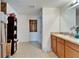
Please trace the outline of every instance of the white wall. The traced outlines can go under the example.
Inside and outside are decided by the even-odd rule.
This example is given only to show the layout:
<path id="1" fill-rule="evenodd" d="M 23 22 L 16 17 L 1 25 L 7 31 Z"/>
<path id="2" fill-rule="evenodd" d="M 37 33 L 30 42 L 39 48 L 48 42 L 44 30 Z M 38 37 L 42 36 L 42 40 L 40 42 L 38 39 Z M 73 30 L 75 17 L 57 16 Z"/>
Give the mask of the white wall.
<path id="1" fill-rule="evenodd" d="M 43 51 L 47 51 L 46 52 L 51 50 L 51 43 L 50 45 L 51 41 L 50 38 L 51 40 L 50 34 L 51 36 L 51 32 L 69 32 L 71 27 L 74 25 L 74 27 L 76 23 L 76 19 L 75 16 L 76 18 L 75 9 L 70 9 L 72 10 L 67 9 L 63 9 L 62 11 L 62 9 L 54 8 L 43 8 L 43 13 L 42 11 L 43 15 L 43 34 L 42 47 Z"/>
<path id="2" fill-rule="evenodd" d="M 70 28 L 74 26 L 76 26 L 76 8 L 72 8 L 70 9 L 62 9 L 61 12 L 61 18 L 60 23 L 61 27 L 60 31 L 63 32 L 71 32 Z"/>
<path id="3" fill-rule="evenodd" d="M 17 27 L 17 32 L 18 36 L 17 36 L 20 42 L 28 42 L 29 40 L 29 29 L 28 18 L 27 19 L 26 15 L 18 15 L 17 19 L 18 17 L 17 22 L 18 22 Z"/>
<path id="4" fill-rule="evenodd" d="M 43 8 L 43 13 L 42 11 L 43 15 L 43 21 L 42 19 L 43 25 L 43 36 L 42 45 L 42 49 L 45 51 L 50 51 L 51 50 L 50 46 L 50 42 L 51 36 L 50 38 L 51 32 L 59 32 L 59 22 L 60 14 L 60 10 L 57 8 Z"/>

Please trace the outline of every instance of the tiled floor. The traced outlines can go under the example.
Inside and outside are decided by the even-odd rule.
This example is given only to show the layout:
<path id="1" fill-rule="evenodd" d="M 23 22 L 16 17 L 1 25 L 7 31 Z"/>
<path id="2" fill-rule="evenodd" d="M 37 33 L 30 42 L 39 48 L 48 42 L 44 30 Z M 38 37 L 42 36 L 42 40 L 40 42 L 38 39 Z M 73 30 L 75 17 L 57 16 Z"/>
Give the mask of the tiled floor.
<path id="1" fill-rule="evenodd" d="M 24 42 L 23 43 L 19 43 L 18 45 L 18 49 L 16 53 L 11 57 L 14 58 L 52 58 L 50 57 L 55 58 L 57 57 L 55 54 L 50 52 L 51 53 L 46 53 L 41 50 L 40 45 L 40 44 L 33 42 L 27 42 L 29 43 Z"/>

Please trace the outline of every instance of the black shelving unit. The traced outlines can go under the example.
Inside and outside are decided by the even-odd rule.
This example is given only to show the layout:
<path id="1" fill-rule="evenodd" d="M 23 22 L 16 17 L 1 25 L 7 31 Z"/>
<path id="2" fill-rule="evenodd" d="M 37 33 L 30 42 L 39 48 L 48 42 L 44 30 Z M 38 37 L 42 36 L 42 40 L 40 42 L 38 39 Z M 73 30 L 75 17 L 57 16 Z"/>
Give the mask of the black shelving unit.
<path id="1" fill-rule="evenodd" d="M 13 53 L 16 52 L 17 48 L 17 18 L 15 18 L 14 23 L 14 45 L 13 43 L 14 47 Z"/>
<path id="2" fill-rule="evenodd" d="M 16 52 L 17 48 L 17 40 L 18 42 L 17 37 L 17 18 L 13 16 L 9 16 L 8 18 L 7 31 L 7 42 L 10 43 L 11 41 L 11 55 L 12 55 Z"/>

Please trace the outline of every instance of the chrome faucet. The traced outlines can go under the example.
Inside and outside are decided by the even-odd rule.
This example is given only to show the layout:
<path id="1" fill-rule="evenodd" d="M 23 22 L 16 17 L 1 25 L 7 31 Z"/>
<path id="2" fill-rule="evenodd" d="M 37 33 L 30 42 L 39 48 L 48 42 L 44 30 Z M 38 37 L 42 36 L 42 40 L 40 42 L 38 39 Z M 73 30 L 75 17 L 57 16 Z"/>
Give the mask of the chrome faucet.
<path id="1" fill-rule="evenodd" d="M 71 31 L 77 28 L 74 26 L 70 28 Z"/>
<path id="2" fill-rule="evenodd" d="M 74 26 L 70 28 L 71 31 L 75 29 L 76 32 L 75 37 L 78 38 L 79 38 L 79 26 Z"/>

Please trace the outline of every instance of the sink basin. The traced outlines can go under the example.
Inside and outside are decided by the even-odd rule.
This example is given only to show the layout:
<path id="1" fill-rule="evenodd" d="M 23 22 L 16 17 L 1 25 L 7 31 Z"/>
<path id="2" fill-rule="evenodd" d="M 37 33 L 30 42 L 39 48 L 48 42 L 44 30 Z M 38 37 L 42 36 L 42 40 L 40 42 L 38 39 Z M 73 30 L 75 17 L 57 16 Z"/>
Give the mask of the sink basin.
<path id="1" fill-rule="evenodd" d="M 62 35 L 66 36 L 68 38 L 74 38 L 79 39 L 79 36 L 75 35 L 76 34 L 64 33 L 59 33 Z"/>
<path id="2" fill-rule="evenodd" d="M 76 36 L 74 37 L 79 39 L 79 36 L 78 35 L 74 35 Z"/>
<path id="3" fill-rule="evenodd" d="M 66 38 L 70 38 L 79 39 L 79 35 L 73 34 L 74 33 L 62 32 L 58 33 L 62 35 L 58 35 L 62 37 L 63 36 L 68 37 Z"/>

